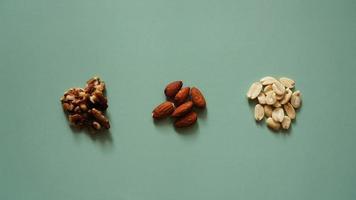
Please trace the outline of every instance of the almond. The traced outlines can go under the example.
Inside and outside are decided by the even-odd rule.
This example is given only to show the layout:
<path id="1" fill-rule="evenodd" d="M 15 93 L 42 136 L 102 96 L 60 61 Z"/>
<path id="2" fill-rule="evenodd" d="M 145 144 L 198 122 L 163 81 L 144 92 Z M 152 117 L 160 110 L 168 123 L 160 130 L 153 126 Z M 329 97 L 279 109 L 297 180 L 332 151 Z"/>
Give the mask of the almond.
<path id="1" fill-rule="evenodd" d="M 188 97 L 190 92 L 190 87 L 185 87 L 181 89 L 181 91 L 180 89 L 176 95 L 175 94 L 174 100 L 177 106 L 178 105 L 179 105 L 185 102 L 185 101 Z"/>
<path id="2" fill-rule="evenodd" d="M 258 104 L 255 106 L 255 119 L 258 121 L 262 120 L 264 117 L 264 107 L 262 105 Z"/>
<path id="3" fill-rule="evenodd" d="M 206 107 L 206 103 L 205 99 L 203 95 L 199 89 L 195 87 L 192 87 L 191 92 L 191 97 L 194 105 L 199 108 L 203 108 Z"/>
<path id="4" fill-rule="evenodd" d="M 283 84 L 277 81 L 273 83 L 272 86 L 274 92 L 278 95 L 284 95 L 285 91 L 285 88 Z"/>
<path id="5" fill-rule="evenodd" d="M 262 89 L 262 87 L 263 87 L 261 83 L 257 82 L 256 82 L 252 84 L 249 89 L 247 93 L 247 97 L 251 99 L 255 99 L 260 93 Z"/>
<path id="6" fill-rule="evenodd" d="M 191 111 L 191 110 L 193 106 L 193 102 L 191 101 L 189 101 L 187 102 L 183 104 L 182 104 L 175 109 L 171 116 L 174 117 L 179 117 L 184 115 L 190 111 Z"/>
<path id="7" fill-rule="evenodd" d="M 174 125 L 176 125 L 174 126 L 178 128 L 187 127 L 193 125 L 197 120 L 197 114 L 193 111 L 175 121 Z"/>
<path id="8" fill-rule="evenodd" d="M 270 117 L 266 120 L 266 122 L 267 126 L 272 129 L 276 131 L 279 130 L 281 125 L 279 125 L 281 124 L 275 121 Z"/>
<path id="9" fill-rule="evenodd" d="M 283 129 L 289 129 L 290 127 L 291 121 L 290 117 L 286 116 L 285 116 L 281 124 Z"/>
<path id="10" fill-rule="evenodd" d="M 166 87 L 164 91 L 165 95 L 169 98 L 173 98 L 181 88 L 183 84 L 182 81 L 176 81 L 169 83 Z"/>
<path id="11" fill-rule="evenodd" d="M 272 84 L 277 81 L 274 77 L 269 76 L 265 76 L 267 77 L 262 77 L 264 78 L 260 79 L 261 84 L 264 85 L 268 85 Z"/>
<path id="12" fill-rule="evenodd" d="M 152 113 L 152 117 L 155 119 L 161 119 L 166 117 L 170 115 L 174 110 L 174 108 L 175 108 L 173 103 L 168 101 L 165 102 L 159 105 L 154 109 Z"/>
<path id="13" fill-rule="evenodd" d="M 268 105 L 265 105 L 264 108 L 264 112 L 267 117 L 272 117 L 272 114 L 273 110 L 272 106 Z"/>
<path id="14" fill-rule="evenodd" d="M 295 119 L 296 117 L 296 113 L 294 108 L 290 103 L 286 103 L 285 105 L 284 103 L 284 107 L 283 105 L 285 111 L 287 115 L 290 119 Z"/>
<path id="15" fill-rule="evenodd" d="M 273 120 L 277 122 L 282 122 L 284 118 L 285 114 L 284 116 L 284 112 L 282 108 L 277 108 L 273 110 L 272 115 Z"/>
<path id="16" fill-rule="evenodd" d="M 281 77 L 279 80 L 284 86 L 291 89 L 292 87 L 293 89 L 295 85 L 295 81 L 289 78 L 285 77 Z"/>

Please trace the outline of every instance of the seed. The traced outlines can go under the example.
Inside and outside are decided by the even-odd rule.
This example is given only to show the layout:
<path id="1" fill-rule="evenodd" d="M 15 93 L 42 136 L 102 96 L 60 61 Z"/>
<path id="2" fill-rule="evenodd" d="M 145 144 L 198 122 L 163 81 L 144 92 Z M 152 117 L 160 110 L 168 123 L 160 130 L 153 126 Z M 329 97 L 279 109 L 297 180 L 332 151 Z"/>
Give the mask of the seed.
<path id="1" fill-rule="evenodd" d="M 265 87 L 263 91 L 265 92 L 263 93 L 268 93 L 269 91 L 273 91 L 272 85 L 269 85 L 265 86 Z"/>
<path id="2" fill-rule="evenodd" d="M 293 107 L 296 108 L 296 109 L 300 107 L 301 103 L 301 99 L 299 95 L 294 93 L 293 93 L 291 97 L 291 100 L 290 101 Z"/>
<path id="3" fill-rule="evenodd" d="M 268 76 L 265 77 L 261 79 L 260 80 L 261 84 L 264 85 L 268 85 L 272 84 L 277 81 L 274 77 Z"/>
<path id="4" fill-rule="evenodd" d="M 284 85 L 277 81 L 273 83 L 272 86 L 274 92 L 278 95 L 283 95 L 285 93 L 285 89 Z"/>
<path id="5" fill-rule="evenodd" d="M 291 119 L 287 116 L 285 116 L 281 124 L 283 129 L 289 129 L 291 124 Z"/>
<path id="6" fill-rule="evenodd" d="M 282 95 L 276 95 L 276 98 L 278 101 L 283 99 L 284 98 L 284 94 Z"/>
<path id="7" fill-rule="evenodd" d="M 266 104 L 271 105 L 273 105 L 276 101 L 276 94 L 272 91 L 271 91 L 267 93 L 266 96 Z"/>
<path id="8" fill-rule="evenodd" d="M 287 87 L 286 92 L 283 99 L 279 102 L 282 104 L 287 104 L 285 103 L 289 102 L 290 99 L 292 95 L 292 91 L 288 88 Z"/>
<path id="9" fill-rule="evenodd" d="M 264 108 L 264 112 L 267 117 L 272 117 L 272 114 L 273 110 L 271 106 L 269 105 L 265 105 Z"/>
<path id="10" fill-rule="evenodd" d="M 247 93 L 247 97 L 251 99 L 255 99 L 260 93 L 262 89 L 262 84 L 258 82 L 256 82 L 252 84 L 249 89 Z"/>
<path id="11" fill-rule="evenodd" d="M 290 103 L 286 103 L 285 105 L 284 103 L 284 107 L 283 105 L 285 111 L 287 115 L 287 117 L 288 115 L 290 119 L 295 119 L 296 117 L 296 113 L 294 108 Z"/>
<path id="12" fill-rule="evenodd" d="M 279 80 L 285 87 L 290 88 L 294 88 L 295 85 L 295 81 L 289 78 L 285 77 L 281 77 Z"/>
<path id="13" fill-rule="evenodd" d="M 284 112 L 282 108 L 277 108 L 273 110 L 272 115 L 273 120 L 278 122 L 282 122 L 285 115 L 284 116 Z"/>
<path id="14" fill-rule="evenodd" d="M 276 103 L 272 105 L 277 108 L 278 108 L 282 106 L 280 102 L 278 100 L 275 102 Z"/>
<path id="15" fill-rule="evenodd" d="M 279 123 L 275 121 L 270 117 L 266 120 L 266 122 L 267 126 L 272 129 L 277 131 L 278 130 L 280 129 L 280 123 Z"/>
<path id="16" fill-rule="evenodd" d="M 255 119 L 258 121 L 262 120 L 264 117 L 264 107 L 262 105 L 258 104 L 255 106 Z"/>
<path id="17" fill-rule="evenodd" d="M 260 93 L 258 97 L 258 102 L 261 104 L 266 104 L 266 97 L 264 93 Z"/>

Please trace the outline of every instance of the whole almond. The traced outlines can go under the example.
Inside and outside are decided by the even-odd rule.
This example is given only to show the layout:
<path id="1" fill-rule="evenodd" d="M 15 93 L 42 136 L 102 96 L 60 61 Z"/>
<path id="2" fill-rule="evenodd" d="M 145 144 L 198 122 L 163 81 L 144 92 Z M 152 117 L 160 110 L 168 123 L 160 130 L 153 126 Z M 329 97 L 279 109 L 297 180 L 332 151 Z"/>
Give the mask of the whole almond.
<path id="1" fill-rule="evenodd" d="M 291 89 L 292 87 L 293 89 L 295 85 L 295 81 L 289 78 L 285 77 L 281 77 L 279 80 L 284 86 Z"/>
<path id="2" fill-rule="evenodd" d="M 289 129 L 291 124 L 291 120 L 290 117 L 286 116 L 285 116 L 281 124 L 283 129 Z"/>
<path id="3" fill-rule="evenodd" d="M 272 91 L 268 92 L 266 94 L 266 104 L 271 105 L 275 104 L 276 102 L 276 94 Z"/>
<path id="4" fill-rule="evenodd" d="M 268 105 L 265 105 L 264 108 L 264 112 L 267 117 L 272 117 L 272 114 L 273 110 L 272 106 Z"/>
<path id="5" fill-rule="evenodd" d="M 190 87 L 185 87 L 181 89 L 181 91 L 180 89 L 176 95 L 175 94 L 174 100 L 177 106 L 178 105 L 179 105 L 185 102 L 185 101 L 188 97 L 190 92 Z"/>
<path id="6" fill-rule="evenodd" d="M 288 88 L 287 87 L 286 92 L 283 98 L 280 102 L 282 105 L 285 104 L 290 101 L 290 99 L 292 95 L 292 91 Z"/>
<path id="7" fill-rule="evenodd" d="M 300 95 L 299 93 L 295 94 L 295 92 L 294 92 L 291 97 L 290 102 L 294 108 L 298 109 L 301 105 L 301 100 Z"/>
<path id="8" fill-rule="evenodd" d="M 284 118 L 285 114 L 284 116 L 284 112 L 282 108 L 277 108 L 273 110 L 272 115 L 273 120 L 277 122 L 282 122 Z"/>
<path id="9" fill-rule="evenodd" d="M 203 95 L 199 89 L 195 87 L 192 87 L 191 92 L 191 98 L 193 102 L 194 105 L 199 108 L 204 108 L 206 107 L 206 103 L 205 99 Z"/>
<path id="10" fill-rule="evenodd" d="M 272 129 L 276 131 L 280 129 L 280 125 L 281 126 L 279 122 L 274 121 L 270 116 L 266 121 L 267 126 Z"/>
<path id="11" fill-rule="evenodd" d="M 166 86 L 166 87 L 164 91 L 165 95 L 169 98 L 173 98 L 176 94 L 181 88 L 183 84 L 182 81 L 175 81 L 170 83 Z"/>
<path id="12" fill-rule="evenodd" d="M 262 105 L 258 104 L 255 106 L 255 119 L 258 121 L 262 120 L 264 117 L 264 107 Z"/>
<path id="13" fill-rule="evenodd" d="M 286 103 L 285 105 L 284 103 L 284 107 L 283 105 L 285 111 L 287 115 L 287 117 L 288 115 L 290 119 L 295 119 L 296 117 L 296 113 L 294 108 L 290 103 Z"/>
<path id="14" fill-rule="evenodd" d="M 197 114 L 193 111 L 189 113 L 175 121 L 174 125 L 176 125 L 174 126 L 178 128 L 187 127 L 193 125 L 197 120 Z"/>
<path id="15" fill-rule="evenodd" d="M 274 77 L 269 76 L 265 76 L 267 77 L 262 77 L 264 78 L 260 79 L 261 84 L 264 85 L 268 85 L 272 84 L 277 81 Z"/>
<path id="16" fill-rule="evenodd" d="M 190 111 L 191 111 L 192 107 L 193 107 L 193 103 L 192 101 L 188 101 L 188 102 L 182 104 L 175 109 L 171 116 L 174 117 L 179 117 L 184 115 Z"/>
<path id="17" fill-rule="evenodd" d="M 174 110 L 174 104 L 171 102 L 167 101 L 159 105 L 154 109 L 152 113 L 152 117 L 155 119 L 161 119 L 169 116 Z"/>
<path id="18" fill-rule="evenodd" d="M 257 98 L 259 103 L 263 105 L 266 104 L 266 97 L 264 93 L 260 93 L 258 97 Z"/>
<path id="19" fill-rule="evenodd" d="M 257 82 L 256 82 L 252 84 L 249 89 L 247 93 L 247 97 L 251 99 L 255 99 L 260 93 L 262 89 L 262 87 L 263 87 L 261 83 Z"/>
<path id="20" fill-rule="evenodd" d="M 278 95 L 284 95 L 285 91 L 285 88 L 283 84 L 278 81 L 277 81 L 273 83 L 272 86 L 274 92 Z"/>

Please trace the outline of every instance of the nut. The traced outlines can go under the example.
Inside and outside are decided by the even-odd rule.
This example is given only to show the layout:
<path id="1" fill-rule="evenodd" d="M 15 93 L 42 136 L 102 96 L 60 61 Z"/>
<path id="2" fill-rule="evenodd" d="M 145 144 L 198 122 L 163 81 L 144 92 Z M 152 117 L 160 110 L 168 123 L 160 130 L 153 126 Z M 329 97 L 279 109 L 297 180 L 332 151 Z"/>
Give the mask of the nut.
<path id="1" fill-rule="evenodd" d="M 206 103 L 205 99 L 203 95 L 199 89 L 195 87 L 192 87 L 191 92 L 191 98 L 195 106 L 199 108 L 204 108 L 206 107 Z"/>
<path id="2" fill-rule="evenodd" d="M 285 104 L 290 101 L 290 99 L 292 95 L 292 91 L 288 88 L 287 87 L 286 92 L 283 98 L 280 102 L 282 105 Z"/>
<path id="3" fill-rule="evenodd" d="M 273 110 L 272 115 L 273 120 L 277 122 L 282 122 L 285 115 L 284 116 L 284 112 L 282 108 L 277 108 Z"/>
<path id="4" fill-rule="evenodd" d="M 67 91 L 66 91 L 61 99 L 63 109 L 68 113 L 68 119 L 73 125 L 78 126 L 90 126 L 96 129 L 100 129 L 101 127 L 110 128 L 109 121 L 102 112 L 108 108 L 107 99 L 104 94 L 105 90 L 105 82 L 101 81 L 99 77 L 94 77 L 87 81 L 86 87 L 84 89 L 80 88 L 71 88 Z M 95 116 L 99 117 L 100 114 L 100 120 L 96 120 Z"/>
<path id="5" fill-rule="evenodd" d="M 249 89 L 247 93 L 247 97 L 251 99 L 255 99 L 260 93 L 262 89 L 262 84 L 258 82 L 256 82 L 252 84 Z"/>
<path id="6" fill-rule="evenodd" d="M 255 109 L 255 119 L 258 121 L 262 120 L 264 117 L 264 107 L 262 105 L 258 104 L 256 104 Z"/>
<path id="7" fill-rule="evenodd" d="M 263 105 L 266 104 L 266 95 L 264 93 L 260 93 L 258 97 L 257 98 L 259 103 Z"/>
<path id="8" fill-rule="evenodd" d="M 276 100 L 276 95 L 273 91 L 269 91 L 271 92 L 266 93 L 266 104 L 270 105 L 274 105 L 275 104 L 277 99 Z"/>
<path id="9" fill-rule="evenodd" d="M 290 127 L 291 121 L 290 117 L 286 116 L 285 116 L 281 124 L 283 129 L 289 129 Z"/>
<path id="10" fill-rule="evenodd" d="M 265 76 L 267 77 L 262 77 L 264 78 L 260 79 L 261 84 L 265 86 L 266 85 L 270 85 L 277 81 L 274 77 L 269 76 Z"/>
<path id="11" fill-rule="evenodd" d="M 164 91 L 165 95 L 169 98 L 173 98 L 181 88 L 183 84 L 182 81 L 176 81 L 169 83 L 166 87 Z"/>
<path id="12" fill-rule="evenodd" d="M 265 105 L 264 108 L 264 112 L 267 118 L 268 117 L 272 117 L 272 114 L 273 110 L 272 106 L 268 105 Z"/>
<path id="13" fill-rule="evenodd" d="M 284 107 L 283 105 L 285 111 L 287 115 L 290 119 L 295 119 L 296 117 L 296 113 L 294 107 L 289 103 L 285 104 L 284 103 Z"/>
<path id="14" fill-rule="evenodd" d="M 191 111 L 191 110 L 193 106 L 193 102 L 191 101 L 189 101 L 185 103 L 180 105 L 180 106 L 175 109 L 171 116 L 174 117 L 179 117 L 184 115 L 190 111 Z"/>
<path id="15" fill-rule="evenodd" d="M 152 117 L 155 119 L 161 119 L 167 117 L 173 113 L 175 108 L 173 103 L 168 101 L 166 101 L 157 106 L 152 112 Z"/>
<path id="16" fill-rule="evenodd" d="M 189 87 L 185 87 L 183 88 L 177 92 L 177 93 L 174 98 L 174 100 L 176 104 L 176 105 L 180 105 L 180 104 L 184 103 L 184 102 L 188 97 L 190 92 L 190 88 Z"/>
<path id="17" fill-rule="evenodd" d="M 281 124 L 275 121 L 270 117 L 266 120 L 266 122 L 267 126 L 272 129 L 276 131 L 277 131 L 279 130 L 281 125 L 279 125 Z"/>
<path id="18" fill-rule="evenodd" d="M 284 95 L 285 91 L 285 89 L 284 85 L 277 81 L 273 83 L 272 86 L 274 92 L 278 95 Z"/>
<path id="19" fill-rule="evenodd" d="M 297 109 L 300 107 L 301 103 L 300 93 L 296 93 L 294 92 L 291 97 L 291 100 L 290 101 L 293 107 Z"/>
<path id="20" fill-rule="evenodd" d="M 174 125 L 176 125 L 174 126 L 178 128 L 187 127 L 193 125 L 195 122 L 196 124 L 197 118 L 197 114 L 193 111 L 189 113 L 175 121 Z"/>
<path id="21" fill-rule="evenodd" d="M 278 80 L 287 88 L 294 88 L 295 84 L 295 81 L 289 78 L 285 77 L 282 77 Z"/>

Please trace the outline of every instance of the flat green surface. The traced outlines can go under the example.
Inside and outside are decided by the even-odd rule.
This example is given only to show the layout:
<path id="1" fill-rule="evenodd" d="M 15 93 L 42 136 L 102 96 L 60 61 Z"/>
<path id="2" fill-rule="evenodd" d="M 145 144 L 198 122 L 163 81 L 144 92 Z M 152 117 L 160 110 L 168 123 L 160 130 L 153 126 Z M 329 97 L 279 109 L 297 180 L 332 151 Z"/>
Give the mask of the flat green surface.
<path id="1" fill-rule="evenodd" d="M 343 200 L 356 200 L 356 133 L 355 129 L 356 69 L 356 2 L 352 0 L 330 1 L 284 0 L 268 1 L 152 0 L 133 1 L 41 0 L 0 0 L 0 80 L 1 86 L 0 111 L 0 200 L 79 200 L 115 199 L 120 200 L 231 200 L 298 200 L 302 199 Z M 250 84 L 265 75 L 293 77 L 303 94 L 304 104 L 289 135 L 278 135 L 255 123 L 245 94 Z M 107 83 L 112 128 L 108 136 L 91 137 L 83 132 L 72 132 L 60 107 L 59 98 L 67 88 L 82 85 L 93 75 L 100 75 Z M 178 134 L 167 120 L 156 125 L 151 118 L 151 110 L 164 99 L 163 90 L 166 83 L 182 78 L 187 85 L 198 86 L 205 93 L 209 111 L 200 115 L 199 124 L 193 128 Z"/>

